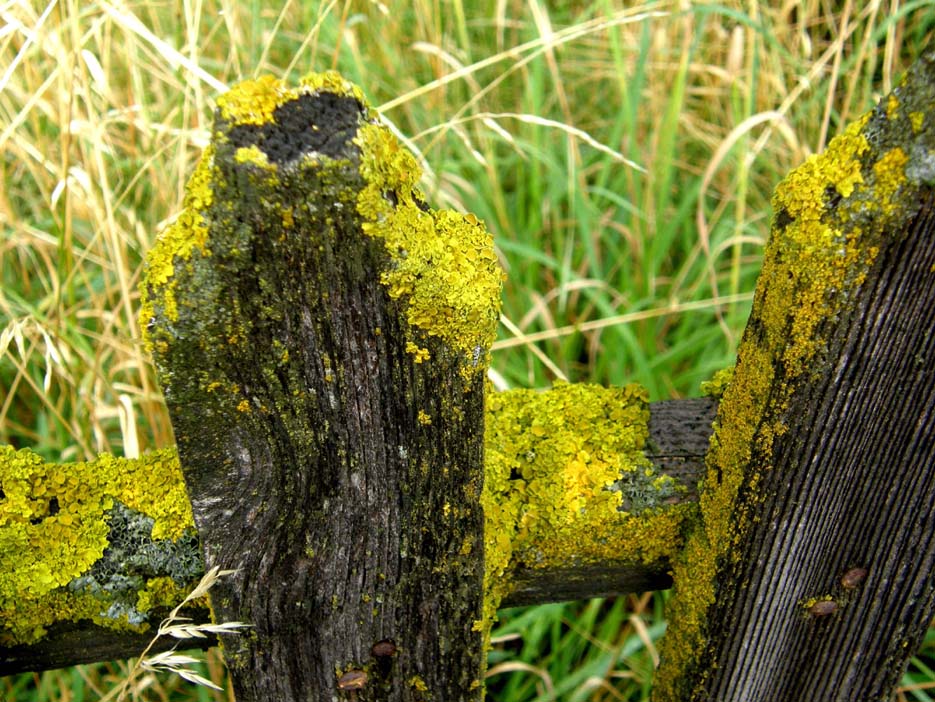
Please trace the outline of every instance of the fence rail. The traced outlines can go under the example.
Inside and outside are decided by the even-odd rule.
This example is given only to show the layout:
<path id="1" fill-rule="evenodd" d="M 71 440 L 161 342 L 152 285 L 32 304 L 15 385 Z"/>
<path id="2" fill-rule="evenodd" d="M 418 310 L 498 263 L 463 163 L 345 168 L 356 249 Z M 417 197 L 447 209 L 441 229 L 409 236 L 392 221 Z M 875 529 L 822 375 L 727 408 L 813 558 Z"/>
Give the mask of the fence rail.
<path id="1" fill-rule="evenodd" d="M 108 554 L 74 579 L 37 596 L 30 610 L 44 615 L 24 621 L 17 631 L 21 642 L 0 646 L 0 675 L 137 656 L 149 642 L 156 624 L 183 599 L 204 572 L 203 557 L 193 529 L 177 539 L 152 539 L 151 530 L 160 509 L 184 489 L 176 451 L 168 450 L 136 460 L 101 457 L 98 461 L 76 465 L 47 463 L 27 450 L 18 454 L 34 465 L 33 479 L 48 480 L 53 474 L 101 474 L 114 467 L 126 478 L 165 473 L 168 483 L 141 477 L 134 480 L 142 490 L 133 510 L 125 505 L 96 513 L 108 543 L 99 545 Z M 616 557 L 598 563 L 571 549 L 563 563 L 537 567 L 514 558 L 503 578 L 509 582 L 501 606 L 524 605 L 659 589 L 670 587 L 668 557 L 648 564 L 621 550 Z M 714 399 L 699 399 L 650 403 L 649 437 L 643 452 L 659 476 L 668 476 L 682 487 L 670 497 L 668 507 L 697 502 L 697 483 L 701 475 L 716 405 Z M 63 591 L 86 589 L 93 575 L 97 581 L 84 606 L 64 612 L 59 605 Z M 183 612 L 195 623 L 207 623 L 211 616 L 204 602 Z M 23 550 L 9 564 L 28 583 L 31 576 L 23 571 L 29 555 Z M 7 447 L 0 458 L 3 474 L 8 475 L 15 454 Z M 89 497 L 88 502 L 98 504 L 121 495 L 103 491 Z M 15 614 L 5 608 L 3 618 L 10 639 Z M 158 652 L 179 644 L 166 636 L 151 651 Z M 127 629 L 128 615 L 134 610 L 142 631 Z M 217 640 L 213 636 L 190 642 L 197 647 L 215 646 Z M 617 543 L 623 543 L 623 530 L 630 515 L 621 513 Z M 114 524 L 126 524 L 133 513 L 140 522 L 135 530 Z M 151 609 L 137 607 L 142 595 L 143 602 L 155 601 Z M 574 540 L 585 544 L 590 536 L 582 531 Z M 190 515 L 182 514 L 182 524 L 190 525 Z M 103 618 L 109 610 L 115 615 L 112 622 Z M 46 631 L 41 637 L 34 635 L 38 626 Z M 585 447 L 596 454 L 599 447 Z"/>

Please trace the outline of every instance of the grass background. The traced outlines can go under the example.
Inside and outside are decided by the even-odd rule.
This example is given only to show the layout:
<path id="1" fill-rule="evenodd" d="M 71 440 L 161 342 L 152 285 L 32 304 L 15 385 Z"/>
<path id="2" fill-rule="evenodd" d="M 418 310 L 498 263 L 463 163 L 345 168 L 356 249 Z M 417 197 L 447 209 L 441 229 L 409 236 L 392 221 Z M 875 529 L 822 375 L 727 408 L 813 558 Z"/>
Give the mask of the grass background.
<path id="1" fill-rule="evenodd" d="M 215 95 L 241 78 L 267 73 L 293 80 L 308 71 L 336 68 L 357 83 L 409 140 L 425 167 L 424 187 L 432 203 L 477 213 L 493 232 L 507 276 L 501 329 L 492 360 L 498 383 L 512 387 L 544 387 L 557 380 L 645 384 L 654 400 L 697 394 L 699 382 L 730 363 L 747 315 L 770 218 L 770 194 L 780 178 L 886 93 L 935 32 L 934 1 L 622 2 L 607 0 L 416 0 L 412 2 L 294 0 L 272 10 L 258 0 L 73 0 L 0 2 L 0 442 L 32 447 L 51 460 L 77 460 L 105 451 L 129 455 L 172 443 L 171 429 L 136 322 L 141 265 L 159 227 L 177 210 L 187 175 L 208 138 Z M 488 700 L 647 700 L 663 620 L 664 593 L 504 611 L 490 656 Z M 113 700 L 128 663 L 116 662 L 0 679 L 3 700 Z M 129 700 L 225 700 L 229 697 L 172 677 L 145 674 L 132 685 Z M 898 699 L 929 700 L 935 687 L 935 636 L 930 636 L 904 678 Z M 208 652 L 198 670 L 223 686 L 225 674 L 217 652 Z"/>

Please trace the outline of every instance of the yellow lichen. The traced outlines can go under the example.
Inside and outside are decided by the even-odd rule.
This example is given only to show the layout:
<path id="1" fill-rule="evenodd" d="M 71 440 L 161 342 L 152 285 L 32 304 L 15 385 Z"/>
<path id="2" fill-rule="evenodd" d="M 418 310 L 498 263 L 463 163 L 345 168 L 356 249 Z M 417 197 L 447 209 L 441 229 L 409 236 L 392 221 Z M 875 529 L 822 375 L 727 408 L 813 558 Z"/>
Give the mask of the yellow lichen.
<path id="1" fill-rule="evenodd" d="M 272 75 L 266 75 L 253 80 L 243 81 L 228 92 L 218 97 L 217 105 L 223 118 L 231 123 L 261 125 L 272 121 L 275 109 L 284 103 L 296 99 L 300 93 Z"/>
<path id="2" fill-rule="evenodd" d="M 830 315 L 837 301 L 828 290 L 842 290 L 848 272 L 861 254 L 855 232 L 839 229 L 825 216 L 826 198 L 830 191 L 848 199 L 853 195 L 855 187 L 863 183 L 861 157 L 870 147 L 860 129 L 867 123 L 865 118 L 853 124 L 841 135 L 833 140 L 824 154 L 811 157 L 777 186 L 773 211 L 782 212 L 791 220 L 784 228 L 781 238 L 774 238 L 768 247 L 759 289 L 759 309 L 764 318 L 766 348 L 781 352 L 787 377 L 796 377 L 803 369 L 803 364 L 817 351 L 814 330 L 819 323 Z M 791 302 L 798 313 L 791 317 L 792 328 L 787 327 Z"/>
<path id="3" fill-rule="evenodd" d="M 178 320 L 178 308 L 175 296 L 174 271 L 178 261 L 187 261 L 196 248 L 203 256 L 210 255 L 207 245 L 208 231 L 203 214 L 213 201 L 212 181 L 215 176 L 214 157 L 214 147 L 209 145 L 203 153 L 187 185 L 182 210 L 172 223 L 159 234 L 153 247 L 147 255 L 147 270 L 141 293 L 141 305 L 139 323 L 149 347 L 153 343 L 147 332 L 150 321 L 154 318 L 157 308 L 171 321 Z"/>
<path id="4" fill-rule="evenodd" d="M 392 298 L 406 298 L 407 320 L 412 327 L 430 336 L 438 337 L 463 358 L 462 373 L 468 378 L 487 365 L 489 349 L 495 337 L 502 275 L 490 235 L 476 218 L 450 211 L 424 210 L 420 205 L 424 200 L 416 185 L 422 172 L 415 159 L 386 127 L 378 124 L 366 124 L 359 129 L 355 142 L 361 149 L 360 171 L 366 183 L 357 201 L 357 208 L 364 221 L 364 233 L 383 240 L 393 264 L 381 274 L 381 280 Z"/>
<path id="5" fill-rule="evenodd" d="M 137 608 L 140 612 L 148 612 L 157 607 L 175 608 L 188 595 L 188 588 L 183 588 L 170 577 L 161 576 L 147 579 L 145 588 L 138 593 Z"/>
<path id="6" fill-rule="evenodd" d="M 748 330 L 740 344 L 735 372 L 721 399 L 717 424 L 706 460 L 708 468 L 699 502 L 702 518 L 673 569 L 676 593 L 669 607 L 670 627 L 661 649 L 666 663 L 657 679 L 654 693 L 658 699 L 690 698 L 692 690 L 701 690 L 714 662 L 706 653 L 707 615 L 714 602 L 717 573 L 736 560 L 740 542 L 750 525 L 762 474 L 769 470 L 774 441 L 787 431 L 782 419 L 800 378 L 806 377 L 827 346 L 818 326 L 835 317 L 863 281 L 879 250 L 867 227 L 877 237 L 894 211 L 893 199 L 906 179 L 906 157 L 900 148 L 876 153 L 865 133 L 872 114 L 868 113 L 831 141 L 825 153 L 809 158 L 778 186 L 772 203 L 776 217 L 765 253 Z M 739 496 L 742 485 L 749 492 L 742 505 Z M 894 110 L 899 104 L 890 101 L 887 108 Z"/>
<path id="7" fill-rule="evenodd" d="M 413 361 L 418 364 L 430 359 L 431 355 L 428 349 L 421 347 L 417 344 L 411 341 L 406 343 L 406 352 L 414 356 Z"/>
<path id="8" fill-rule="evenodd" d="M 642 450 L 648 435 L 649 413 L 645 389 L 632 385 L 622 388 L 561 384 L 548 391 L 515 390 L 488 395 L 485 435 L 486 474 L 482 499 L 485 515 L 486 598 L 482 630 L 491 624 L 500 601 L 511 589 L 510 572 L 516 568 L 615 562 L 657 564 L 672 556 L 680 546 L 682 526 L 692 506 L 664 504 L 679 490 L 672 479 L 656 475 Z"/>
<path id="9" fill-rule="evenodd" d="M 410 677 L 407 682 L 411 689 L 415 691 L 420 693 L 424 693 L 428 691 L 428 686 L 421 677 L 416 675 Z"/>
<path id="10" fill-rule="evenodd" d="M 366 105 L 367 101 L 361 89 L 355 84 L 345 79 L 337 71 L 327 71 L 320 73 L 311 73 L 304 76 L 300 79 L 300 85 L 309 92 L 328 92 L 354 98 L 362 105 Z"/>
<path id="11" fill-rule="evenodd" d="M 651 564 L 670 558 L 679 543 L 688 505 L 654 509 L 651 501 L 661 502 L 676 491 L 670 479 L 655 474 L 642 452 L 648 414 L 645 391 L 635 386 L 620 388 L 560 384 L 544 393 L 521 390 L 491 395 L 488 408 L 486 488 L 482 497 L 486 511 L 485 548 L 487 563 L 487 623 L 492 622 L 499 599 L 509 591 L 509 571 L 517 565 L 544 567 L 566 562 L 569 552 L 586 561 L 626 560 Z M 107 547 L 107 524 L 102 515 L 115 499 L 154 518 L 153 538 L 176 538 L 193 524 L 176 455 L 171 451 L 157 452 L 135 462 L 103 455 L 93 462 L 54 466 L 27 452 L 13 452 L 7 446 L 4 467 L 5 512 L 0 513 L 0 544 L 29 537 L 39 550 L 29 550 L 19 543 L 0 549 L 5 554 L 21 554 L 0 564 L 0 612 L 17 640 L 33 640 L 53 621 L 89 618 L 112 626 L 116 623 L 102 616 L 100 602 L 65 591 L 61 588 L 90 567 Z M 184 594 L 171 579 L 151 578 L 137 595 L 137 610 L 144 612 L 158 605 L 173 606 Z M 51 495 L 59 499 L 60 512 L 30 525 L 48 506 Z M 620 507 L 641 500 L 640 514 L 627 513 Z M 461 553 L 469 554 L 471 540 L 465 540 Z M 621 474 L 633 478 L 624 486 L 619 485 Z M 422 410 L 419 422 L 429 417 Z M 18 602 L 13 616 L 12 601 Z"/>
<path id="12" fill-rule="evenodd" d="M 0 473 L 4 498 L 0 504 L 0 619 L 3 623 L 2 639 L 9 642 L 29 642 L 41 636 L 52 621 L 85 618 L 118 625 L 128 622 L 104 616 L 104 605 L 92 595 L 62 590 L 64 586 L 86 573 L 102 556 L 109 543 L 109 513 L 116 501 L 153 519 L 151 538 L 176 540 L 195 525 L 174 450 L 159 451 L 131 461 L 105 454 L 92 461 L 63 465 L 46 463 L 34 453 L 2 445 L 0 449 Z"/>
<path id="13" fill-rule="evenodd" d="M 277 166 L 269 161 L 267 155 L 256 144 L 245 147 L 239 147 L 235 153 L 234 158 L 235 162 L 241 164 L 251 164 L 265 170 L 273 171 L 277 170 Z"/>
<path id="14" fill-rule="evenodd" d="M 716 371 L 710 380 L 704 381 L 700 384 L 700 389 L 703 395 L 714 398 L 719 400 L 723 396 L 733 377 L 735 367 L 732 366 Z"/>
<path id="15" fill-rule="evenodd" d="M 883 154 L 873 167 L 876 178 L 876 186 L 875 193 L 878 206 L 885 215 L 891 214 L 895 206 L 895 196 L 899 188 L 906 180 L 905 170 L 909 159 L 903 148 L 896 147 Z"/>
<path id="16" fill-rule="evenodd" d="M 899 115 L 899 100 L 895 94 L 890 94 L 887 99 L 886 114 L 888 119 L 896 119 Z"/>

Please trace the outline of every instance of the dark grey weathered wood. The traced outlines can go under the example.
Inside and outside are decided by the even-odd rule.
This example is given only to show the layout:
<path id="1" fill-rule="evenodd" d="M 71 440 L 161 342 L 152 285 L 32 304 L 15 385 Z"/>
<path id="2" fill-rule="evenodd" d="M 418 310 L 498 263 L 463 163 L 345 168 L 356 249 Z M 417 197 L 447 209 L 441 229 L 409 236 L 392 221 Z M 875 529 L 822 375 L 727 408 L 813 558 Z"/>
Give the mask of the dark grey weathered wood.
<path id="1" fill-rule="evenodd" d="M 0 647 L 0 676 L 26 672 L 49 670 L 90 663 L 138 657 L 151 643 L 153 636 L 152 631 L 141 633 L 104 628 L 86 620 L 75 622 L 66 622 L 53 625 L 43 639 L 35 644 Z M 203 638 L 193 638 L 184 642 L 168 636 L 159 638 L 149 649 L 150 655 L 176 648 L 206 649 L 217 645 L 217 639 L 211 634 Z M 189 618 L 192 623 L 209 623 L 210 614 L 206 607 L 184 609 L 180 614 Z M 160 608 L 153 612 L 154 619 L 164 617 L 169 613 L 169 608 Z"/>

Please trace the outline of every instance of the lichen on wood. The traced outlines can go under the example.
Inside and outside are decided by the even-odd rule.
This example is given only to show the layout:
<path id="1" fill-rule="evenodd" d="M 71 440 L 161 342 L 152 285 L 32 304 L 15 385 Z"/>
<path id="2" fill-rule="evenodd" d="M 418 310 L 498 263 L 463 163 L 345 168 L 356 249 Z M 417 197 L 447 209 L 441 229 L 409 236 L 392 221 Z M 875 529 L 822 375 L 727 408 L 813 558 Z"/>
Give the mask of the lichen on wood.
<path id="1" fill-rule="evenodd" d="M 295 88 L 269 77 L 244 83 L 220 98 L 213 137 L 187 191 L 184 214 L 158 240 L 150 259 L 142 315 L 167 402 L 207 564 L 238 571 L 211 592 L 215 616 L 253 625 L 247 636 L 221 638 L 238 700 L 346 695 L 343 675 L 360 671 L 362 700 L 379 694 L 407 700 L 415 677 L 438 699 L 476 699 L 480 694 L 484 652 L 473 623 L 481 616 L 482 580 L 483 382 L 498 316 L 501 273 L 488 231 L 472 216 L 429 209 L 418 187 L 418 165 L 366 103 L 360 90 L 334 74 L 308 76 Z M 369 652 L 378 641 L 392 641 L 398 652 L 391 666 L 376 665 Z"/>
<path id="2" fill-rule="evenodd" d="M 595 385 L 560 383 L 548 391 L 514 390 L 489 394 L 487 402 L 486 454 L 487 471 L 483 499 L 486 521 L 486 575 L 485 626 L 490 626 L 500 602 L 512 590 L 512 574 L 518 569 L 573 568 L 598 564 L 609 569 L 620 563 L 651 565 L 667 564 L 681 547 L 683 524 L 692 515 L 695 505 L 678 499 L 687 489 L 668 474 L 657 471 L 645 453 L 650 412 L 645 389 L 635 385 L 607 388 Z"/>
<path id="3" fill-rule="evenodd" d="M 823 378 L 844 372 L 844 330 L 860 330 L 857 316 L 867 303 L 867 277 L 880 277 L 879 251 L 896 249 L 930 198 L 935 176 L 935 125 L 931 107 L 935 102 L 934 56 L 929 52 L 894 92 L 832 140 L 825 152 L 809 158 L 777 187 L 773 202 L 774 218 L 750 319 L 739 349 L 737 367 L 721 401 L 716 428 L 707 458 L 708 469 L 700 502 L 702 518 L 675 567 L 676 593 L 670 608 L 671 625 L 662 645 L 663 664 L 656 681 L 654 700 L 706 700 L 712 678 L 739 664 L 719 659 L 709 634 L 730 616 L 731 606 L 751 585 L 745 575 L 753 544 L 783 507 L 771 491 L 797 480 L 791 472 L 777 477 L 771 472 L 779 457 L 802 459 L 796 471 L 809 471 L 807 455 L 797 456 L 811 427 L 797 426 L 802 417 L 817 411 L 812 398 Z M 815 553 L 806 562 L 786 554 L 784 563 L 810 563 L 813 570 L 824 566 Z M 786 576 L 783 587 L 790 589 L 793 581 Z"/>
<path id="4" fill-rule="evenodd" d="M 177 603 L 197 580 L 202 568 L 191 510 L 173 450 L 155 452 L 138 459 L 122 459 L 104 453 L 92 461 L 63 464 L 48 463 L 32 451 L 0 447 L 0 645 L 29 644 L 41 639 L 48 627 L 59 622 L 77 622 L 85 618 L 107 628 L 145 630 L 151 625 L 150 613 L 156 606 Z"/>
<path id="5" fill-rule="evenodd" d="M 529 556 L 530 534 L 550 531 L 550 520 L 534 519 L 520 531 L 513 522 L 499 523 L 500 508 L 489 512 L 485 530 L 486 628 L 498 601 L 506 606 L 560 601 L 669 587 L 668 558 L 646 563 L 645 555 L 661 547 L 673 553 L 680 543 L 671 530 L 656 528 L 664 522 L 683 530 L 688 523 L 682 517 L 696 514 L 696 486 L 713 414 L 713 403 L 703 400 L 671 401 L 644 406 L 641 390 L 560 385 L 546 393 L 517 390 L 494 394 L 486 408 L 487 445 L 482 503 L 511 503 L 510 515 L 530 515 L 548 511 L 547 491 L 525 489 L 529 481 L 511 470 L 505 483 L 503 448 L 512 447 L 515 462 L 540 461 L 528 471 L 530 480 L 550 485 L 549 474 L 561 475 L 565 465 L 554 446 L 571 442 L 573 459 L 580 452 L 603 457 L 596 466 L 620 465 L 622 475 L 606 490 L 621 493 L 620 504 L 600 503 L 614 512 L 600 519 L 586 512 L 596 484 L 605 482 L 596 475 L 585 481 L 583 492 L 562 496 L 563 503 L 581 500 L 585 513 L 564 512 L 565 552 L 554 542 L 546 549 L 552 556 L 543 560 L 540 548 Z M 61 588 L 39 592 L 19 588 L 16 613 L 4 610 L 5 640 L 0 646 L 0 674 L 136 655 L 147 643 L 124 630 L 124 618 L 100 618 L 101 626 L 119 627 L 117 631 L 94 629 L 88 623 L 111 606 L 99 598 L 88 600 L 93 610 L 61 607 Z M 174 541 L 151 542 L 134 536 L 116 559 L 103 555 L 116 578 L 138 590 L 121 593 L 122 601 L 149 615 L 148 624 L 179 603 L 203 573 L 203 558 L 193 528 Z M 117 466 L 122 477 L 141 476 L 134 484 L 144 491 L 134 502 L 134 509 L 143 514 L 166 513 L 166 507 L 187 500 L 175 448 L 132 459 L 105 457 L 84 464 L 47 464 L 34 454 L 5 450 L 15 461 L 0 465 L 0 475 L 14 477 L 13 463 L 27 462 L 42 467 L 42 475 L 82 476 L 89 465 L 97 476 L 106 473 L 101 466 Z M 169 552 L 192 575 L 184 582 L 178 567 L 165 576 L 153 575 Z M 9 560 L 11 578 L 17 566 L 42 557 L 17 548 L 17 558 Z M 73 520 L 61 540 L 77 544 L 85 527 Z M 209 621 L 206 601 L 187 613 L 195 623 Z M 0 527 L 0 542 L 11 540 L 1 532 L 23 528 L 12 519 Z M 104 498 L 90 494 L 106 488 L 106 482 L 89 485 L 88 501 L 99 502 Z M 597 540 L 591 526 L 597 520 L 608 528 Z M 31 539 L 29 549 L 46 549 L 47 541 Z M 664 473 L 670 477 L 661 481 L 662 494 L 652 486 Z M 531 454 L 529 448 L 541 443 L 546 450 Z M 649 411 L 649 436 L 646 440 L 645 410 Z M 498 535 L 498 528 L 511 539 L 505 543 Z M 654 467 L 651 476 L 645 473 L 647 462 Z M 41 640 L 39 626 L 50 631 Z M 645 467 L 642 473 L 632 469 L 636 464 Z M 590 409 L 579 417 L 584 402 Z M 641 546 L 642 535 L 652 547 Z M 633 527 L 642 526 L 639 539 Z M 72 651 L 68 641 L 79 643 Z M 159 475 L 171 476 L 167 484 Z M 489 576 L 493 567 L 500 576 Z"/>
<path id="6" fill-rule="evenodd" d="M 418 165 L 371 111 L 359 90 L 334 74 L 306 77 L 297 88 L 269 78 L 245 83 L 221 98 L 215 132 L 188 185 L 181 214 L 162 232 L 149 256 L 140 315 L 147 343 L 157 361 L 209 565 L 240 569 L 214 593 L 218 618 L 255 621 L 256 610 L 286 581 L 292 588 L 282 609 L 261 616 L 290 617 L 282 633 L 269 619 L 225 648 L 239 690 L 248 696 L 254 669 L 256 654 L 301 631 L 317 631 L 324 648 L 345 651 L 333 668 L 293 665 L 284 685 L 314 670 L 320 689 L 341 689 L 341 675 L 373 669 L 363 639 L 393 640 L 400 675 L 379 685 L 436 693 L 446 684 L 473 697 L 480 686 L 478 623 L 486 618 L 479 605 L 485 548 L 478 503 L 484 478 L 482 381 L 496 324 L 502 276 L 488 234 L 476 217 L 429 209 L 418 189 Z M 499 396 L 492 415 L 543 416 L 511 427 L 543 455 L 520 481 L 500 482 L 502 463 L 487 462 L 498 486 L 495 501 L 515 503 L 517 485 L 530 489 L 519 522 L 508 524 L 512 568 L 543 568 L 600 566 L 602 557 L 661 570 L 679 544 L 679 530 L 692 505 L 674 505 L 683 486 L 656 471 L 642 453 L 648 410 L 642 390 L 567 386 L 542 394 L 515 392 Z M 475 662 L 461 678 L 440 682 L 431 660 L 462 647 Z M 165 576 L 155 576 L 136 593 L 139 610 L 171 600 Z M 425 618 L 425 599 L 444 601 L 449 613 L 414 635 L 411 622 Z M 552 449 L 578 432 L 571 455 Z M 427 574 L 455 588 L 437 591 L 426 584 Z M 282 540 L 272 548 L 257 547 L 268 533 Z M 588 400 L 587 428 L 577 401 Z M 494 421 L 499 442 L 510 433 Z M 564 476 L 557 492 L 550 470 Z M 457 631 L 457 619 L 466 617 L 470 628 Z M 159 454 L 177 469 L 175 453 Z M 430 533 L 439 521 L 443 537 Z M 398 495 L 385 501 L 384 487 Z"/>

